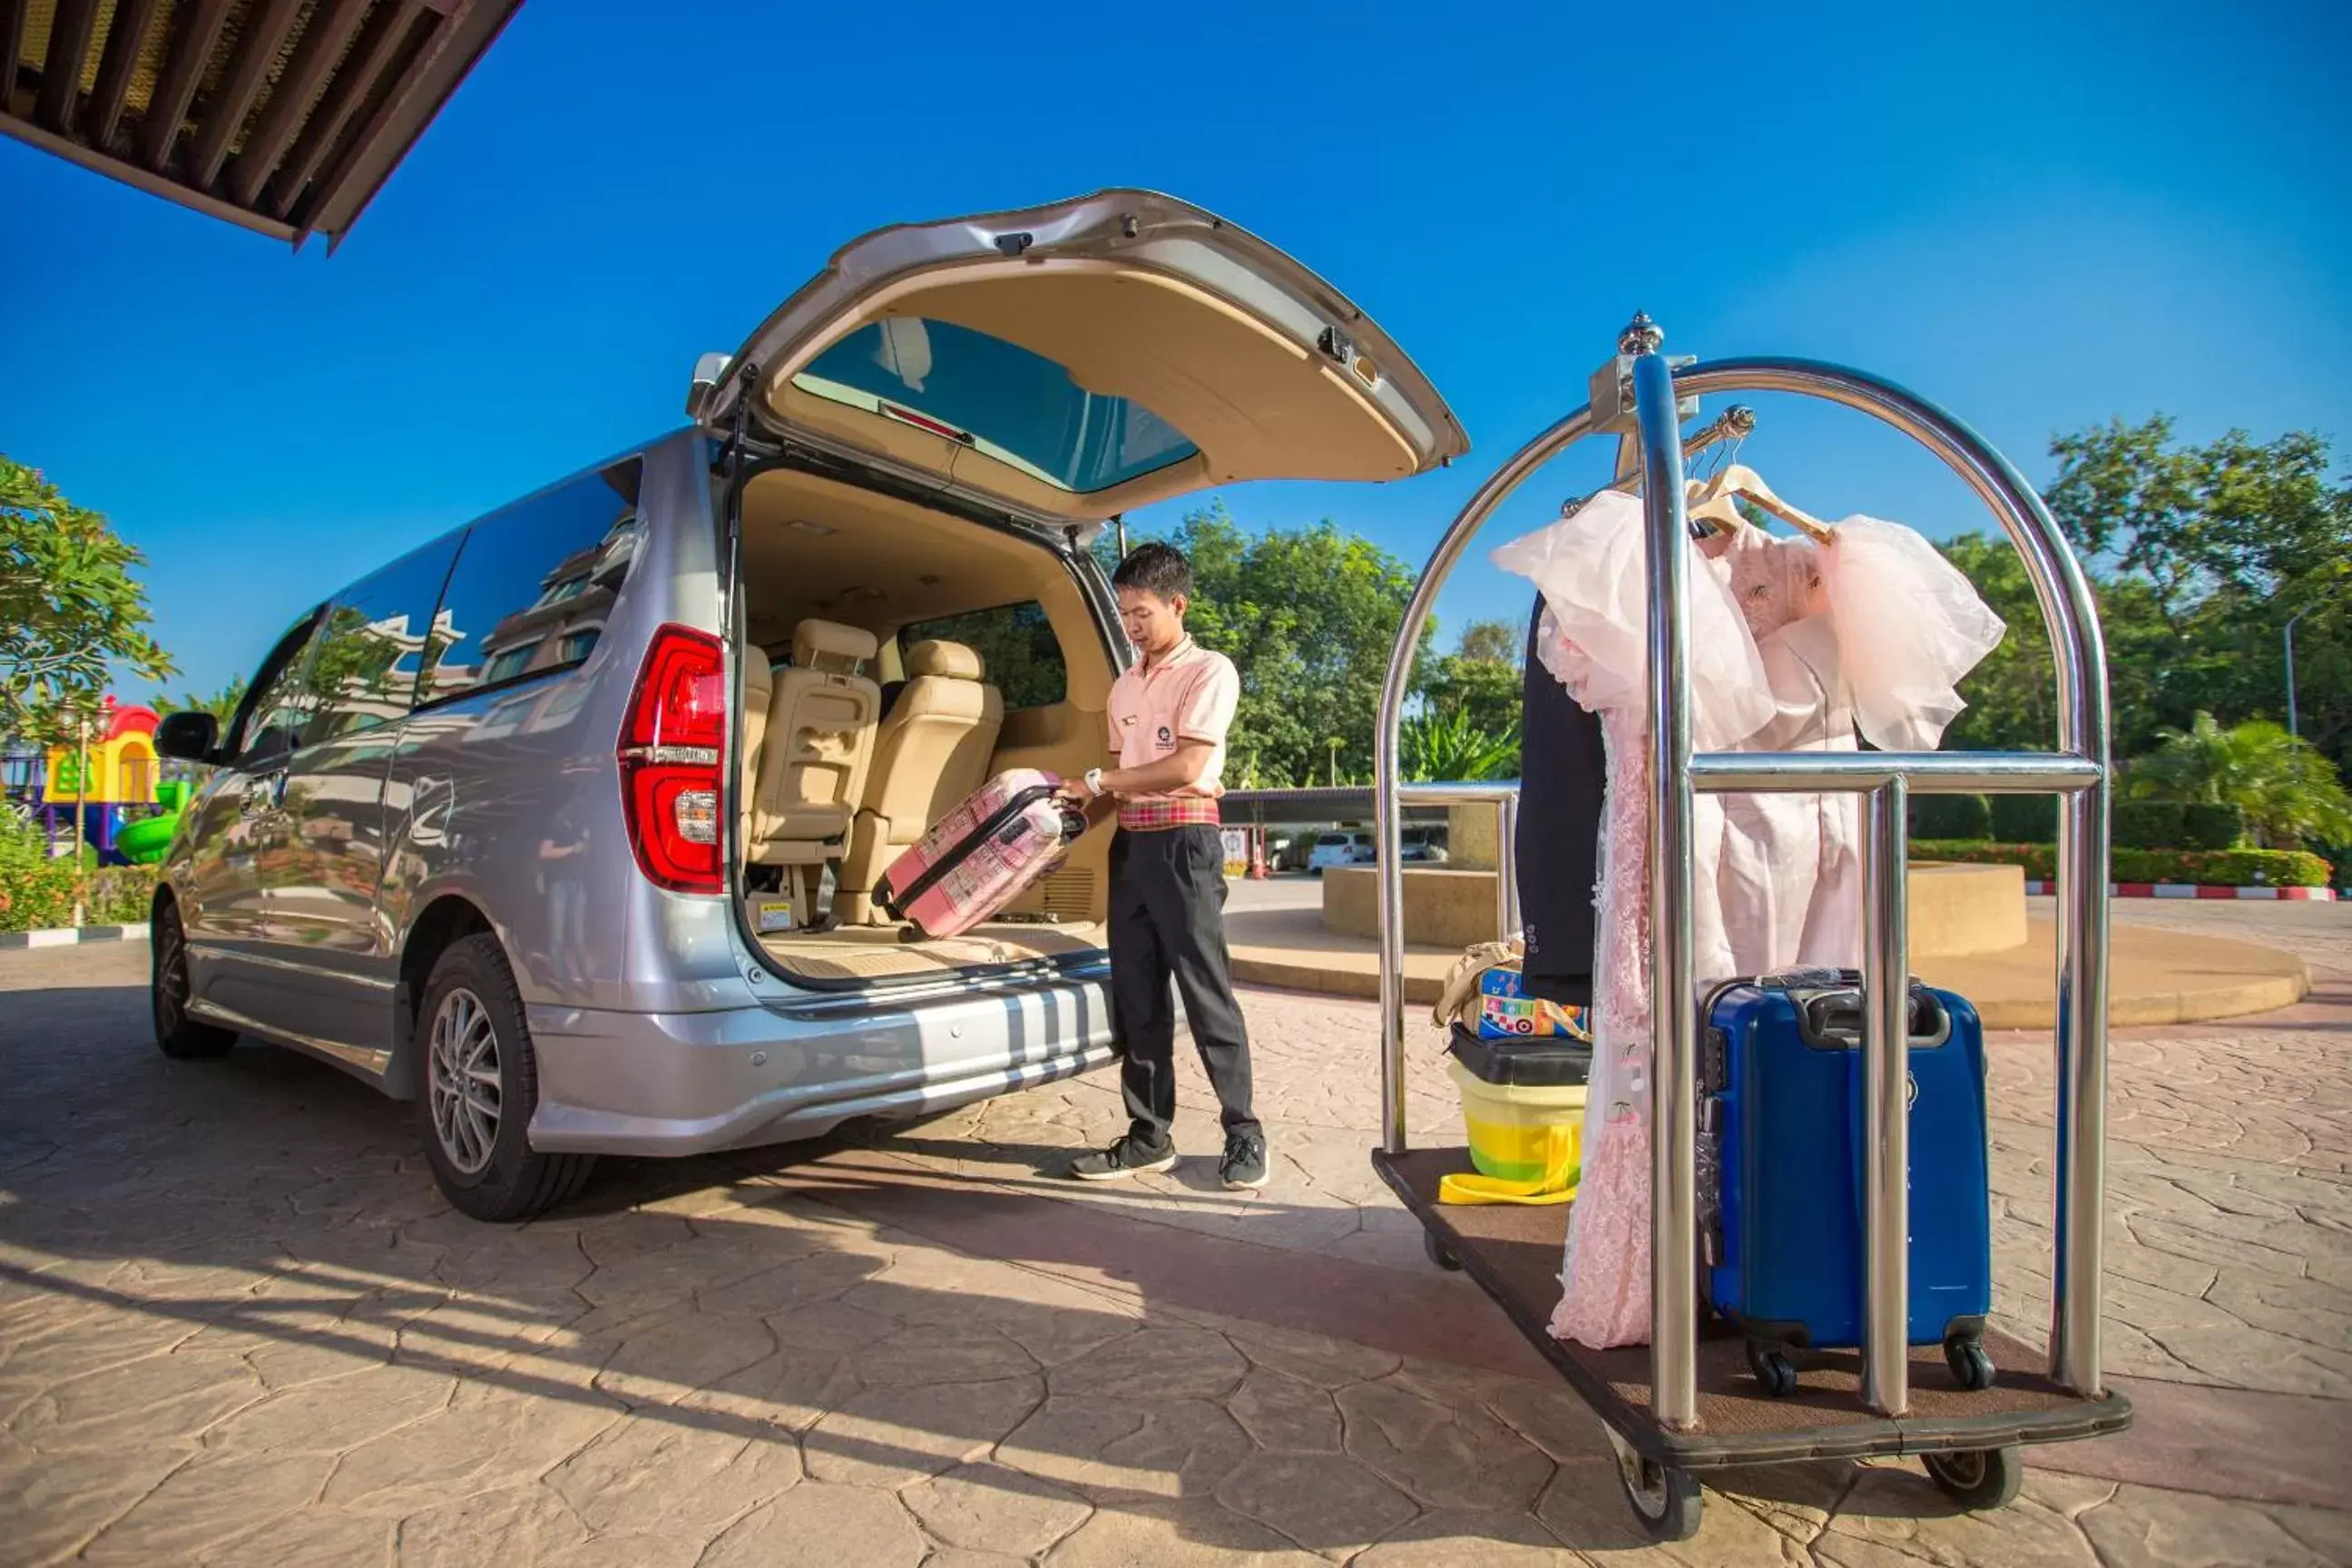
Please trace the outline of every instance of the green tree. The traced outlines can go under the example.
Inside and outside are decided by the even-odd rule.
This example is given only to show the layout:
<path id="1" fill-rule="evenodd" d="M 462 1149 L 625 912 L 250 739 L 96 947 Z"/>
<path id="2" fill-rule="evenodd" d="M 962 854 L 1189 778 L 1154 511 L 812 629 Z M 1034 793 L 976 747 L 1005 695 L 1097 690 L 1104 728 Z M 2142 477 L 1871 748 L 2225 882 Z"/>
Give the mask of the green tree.
<path id="1" fill-rule="evenodd" d="M 93 710 L 118 665 L 153 680 L 173 674 L 173 662 L 147 632 L 151 618 L 144 590 L 131 573 L 145 563 L 142 553 L 121 539 L 103 515 L 72 504 L 41 472 L 0 455 L 0 731 L 38 739 L 60 739 L 77 715 Z"/>
<path id="2" fill-rule="evenodd" d="M 1473 622 L 1465 626 L 1457 644 L 1456 657 L 1503 665 L 1517 670 L 1520 667 L 1524 638 L 1522 629 L 1504 620 L 1488 619 Z"/>
<path id="3" fill-rule="evenodd" d="M 1243 685 L 1231 745 L 1252 755 L 1259 781 L 1268 787 L 1321 782 L 1333 766 L 1328 741 L 1338 739 L 1337 768 L 1344 777 L 1364 777 L 1371 771 L 1372 731 L 1388 663 L 1414 582 L 1411 568 L 1368 542 L 1349 535 L 1328 521 L 1305 529 L 1245 532 L 1219 502 L 1188 514 L 1168 540 L 1187 554 L 1195 574 L 1194 603 L 1187 624 L 1201 643 L 1234 659 Z M 1422 639 L 1424 652 L 1433 637 L 1433 627 Z"/>
<path id="4" fill-rule="evenodd" d="M 2126 793 L 2137 797 L 2238 805 L 2259 843 L 2271 848 L 2352 842 L 2352 795 L 2347 793 L 2334 763 L 2274 722 L 2259 719 L 2223 728 L 2210 712 L 2200 711 L 2187 729 L 2164 731 L 2153 751 L 2131 763 L 2126 776 Z"/>
<path id="5" fill-rule="evenodd" d="M 2128 756 L 2153 745 L 2160 730 L 2188 730 L 2200 710 L 2231 721 L 2259 718 L 2286 721 L 2284 630 L 2296 616 L 2297 715 L 2303 733 L 2341 769 L 2352 749 L 2352 482 L 2331 477 L 2332 447 L 2322 436 L 2298 431 L 2262 443 L 2237 430 L 2200 447 L 2176 444 L 2172 421 L 2160 414 L 2135 426 L 2117 421 L 2053 441 L 2061 469 L 2046 498 L 2070 539 L 2120 586 L 2136 584 L 2148 598 L 2136 642 L 2110 634 L 2119 752 Z"/>
<path id="6" fill-rule="evenodd" d="M 1948 750 L 2045 751 L 2057 742 L 2055 679 L 2047 630 L 2021 557 L 2007 539 L 1970 531 L 1941 545 L 1945 554 L 2008 626 L 2004 638 L 1958 686 L 1969 706 L 1948 729 L 1943 743 Z M 2095 573 L 2092 584 L 2108 648 L 2118 755 L 2152 741 L 2153 726 L 2136 719 L 2155 710 L 2155 684 L 2165 668 L 2161 651 L 2172 642 L 2157 610 L 2152 590 L 2142 581 L 2101 581 Z"/>
<path id="7" fill-rule="evenodd" d="M 1420 690 L 1428 711 L 1464 714 L 1472 729 L 1499 737 L 1517 735 L 1522 708 L 1521 633 L 1504 621 L 1488 620 L 1471 623 L 1464 631 L 1455 652 L 1428 663 Z"/>

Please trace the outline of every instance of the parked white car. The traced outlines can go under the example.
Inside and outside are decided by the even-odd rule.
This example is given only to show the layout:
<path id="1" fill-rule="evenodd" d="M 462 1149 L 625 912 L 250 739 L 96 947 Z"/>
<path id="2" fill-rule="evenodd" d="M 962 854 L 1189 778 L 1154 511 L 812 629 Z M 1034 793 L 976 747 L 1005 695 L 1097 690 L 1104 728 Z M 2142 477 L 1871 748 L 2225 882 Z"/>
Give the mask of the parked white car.
<path id="1" fill-rule="evenodd" d="M 1373 836 L 1367 832 L 1328 832 L 1318 837 L 1308 864 L 1309 872 L 1318 875 L 1328 867 L 1372 862 L 1376 856 Z"/>

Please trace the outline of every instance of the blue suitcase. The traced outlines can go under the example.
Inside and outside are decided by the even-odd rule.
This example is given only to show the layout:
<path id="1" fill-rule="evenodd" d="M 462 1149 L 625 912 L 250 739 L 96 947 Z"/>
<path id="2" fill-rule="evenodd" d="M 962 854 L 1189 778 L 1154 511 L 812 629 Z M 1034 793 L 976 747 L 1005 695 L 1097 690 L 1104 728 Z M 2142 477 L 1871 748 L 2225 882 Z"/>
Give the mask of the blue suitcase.
<path id="1" fill-rule="evenodd" d="M 1786 1394 L 1797 1384 L 1790 1350 L 1857 1347 L 1864 1311 L 1862 1009 L 1859 974 L 1812 969 L 1736 982 L 1717 989 L 1704 1010 L 1699 1114 L 1702 1272 L 1708 1306 L 1747 1335 L 1749 1366 L 1769 1394 Z M 1990 1238 L 1984 1046 L 1979 1016 L 1962 997 L 1912 983 L 1910 1000 L 1908 1342 L 1942 1345 L 1954 1376 L 1964 1388 L 1989 1387 L 1994 1369 L 1980 1342 L 1990 1305 Z"/>

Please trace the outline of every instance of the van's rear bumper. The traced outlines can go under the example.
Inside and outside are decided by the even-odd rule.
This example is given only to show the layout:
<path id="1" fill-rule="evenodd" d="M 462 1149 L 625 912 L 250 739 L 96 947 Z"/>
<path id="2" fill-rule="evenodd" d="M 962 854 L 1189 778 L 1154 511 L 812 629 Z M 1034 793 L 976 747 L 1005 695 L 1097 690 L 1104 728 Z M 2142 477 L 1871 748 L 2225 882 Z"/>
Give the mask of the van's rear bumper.
<path id="1" fill-rule="evenodd" d="M 861 1016 L 810 1023 L 758 1002 L 723 1010 L 663 1014 L 533 1005 L 529 1011 L 540 1080 L 530 1140 L 535 1151 L 678 1156 L 814 1137 L 854 1117 L 923 1115 L 1104 1067 L 1116 1058 L 1103 986 L 1092 982 L 1035 987 L 894 1012 L 880 1003 Z"/>

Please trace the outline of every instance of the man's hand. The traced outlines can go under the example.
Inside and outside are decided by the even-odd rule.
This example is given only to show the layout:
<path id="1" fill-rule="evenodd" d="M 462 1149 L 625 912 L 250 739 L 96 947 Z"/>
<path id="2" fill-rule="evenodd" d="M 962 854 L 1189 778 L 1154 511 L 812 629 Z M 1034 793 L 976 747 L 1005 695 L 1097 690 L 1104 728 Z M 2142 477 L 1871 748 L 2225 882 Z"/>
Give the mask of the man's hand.
<path id="1" fill-rule="evenodd" d="M 1089 791 L 1082 779 L 1065 779 L 1058 786 L 1056 798 L 1083 808 L 1090 805 L 1098 798 Z"/>

